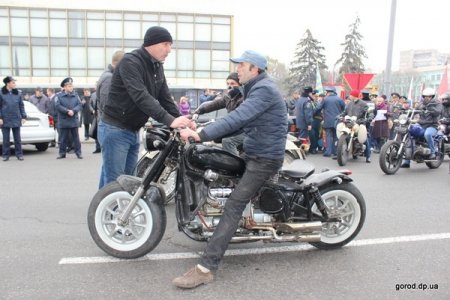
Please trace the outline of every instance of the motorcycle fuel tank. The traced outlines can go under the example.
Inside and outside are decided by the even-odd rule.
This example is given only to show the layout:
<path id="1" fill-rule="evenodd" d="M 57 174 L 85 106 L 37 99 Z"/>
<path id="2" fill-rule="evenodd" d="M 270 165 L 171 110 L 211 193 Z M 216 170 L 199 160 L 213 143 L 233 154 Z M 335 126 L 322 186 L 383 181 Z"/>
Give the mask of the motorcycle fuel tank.
<path id="1" fill-rule="evenodd" d="M 234 176 L 243 174 L 245 170 L 245 164 L 244 160 L 218 147 L 212 146 L 208 146 L 197 144 L 190 147 L 187 151 L 187 160 L 189 164 L 196 168 L 203 170 L 211 169 L 218 172 L 223 175 Z"/>

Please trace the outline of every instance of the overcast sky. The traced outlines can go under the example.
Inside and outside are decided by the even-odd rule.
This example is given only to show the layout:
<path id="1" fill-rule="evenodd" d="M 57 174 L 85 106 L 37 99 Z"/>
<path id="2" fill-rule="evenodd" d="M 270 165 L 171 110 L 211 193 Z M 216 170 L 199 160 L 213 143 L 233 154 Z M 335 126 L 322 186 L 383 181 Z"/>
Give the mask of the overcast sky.
<path id="1" fill-rule="evenodd" d="M 7 5 L 16 5 L 20 3 L 31 6 L 70 8 L 134 10 L 147 10 L 175 12 L 226 14 L 235 16 L 234 51 L 236 56 L 247 49 L 253 49 L 278 60 L 288 65 L 293 59 L 297 43 L 302 39 L 306 29 L 310 29 L 313 35 L 324 47 L 328 66 L 331 70 L 344 49 L 339 45 L 344 42 L 345 36 L 349 31 L 349 25 L 353 23 L 358 15 L 361 19 L 360 32 L 363 36 L 362 44 L 369 58 L 364 61 L 366 68 L 370 68 L 374 71 L 383 71 L 386 65 L 388 35 L 391 5 L 391 0 L 242 0 L 98 0 L 94 1 L 84 0 L 19 0 L 1 0 Z M 392 70 L 398 69 L 400 51 L 414 49 L 436 49 L 445 53 L 450 53 L 450 0 L 397 0 L 396 20 Z"/>

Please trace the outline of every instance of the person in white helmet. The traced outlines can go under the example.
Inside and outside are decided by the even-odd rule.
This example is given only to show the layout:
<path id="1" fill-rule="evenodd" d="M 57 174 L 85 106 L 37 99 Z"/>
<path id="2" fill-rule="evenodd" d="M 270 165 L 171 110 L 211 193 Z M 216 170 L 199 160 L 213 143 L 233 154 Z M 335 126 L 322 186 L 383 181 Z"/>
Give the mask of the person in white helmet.
<path id="1" fill-rule="evenodd" d="M 436 158 L 436 150 L 434 146 L 433 136 L 437 133 L 437 128 L 439 124 L 439 120 L 443 109 L 442 105 L 439 100 L 435 98 L 435 90 L 431 88 L 425 88 L 422 93 L 423 102 L 421 103 L 417 109 L 421 110 L 420 117 L 418 123 L 425 129 L 424 136 L 426 141 L 431 152 L 430 156 L 427 159 L 432 160 Z M 405 160 L 401 167 L 404 168 L 409 168 L 410 160 Z"/>

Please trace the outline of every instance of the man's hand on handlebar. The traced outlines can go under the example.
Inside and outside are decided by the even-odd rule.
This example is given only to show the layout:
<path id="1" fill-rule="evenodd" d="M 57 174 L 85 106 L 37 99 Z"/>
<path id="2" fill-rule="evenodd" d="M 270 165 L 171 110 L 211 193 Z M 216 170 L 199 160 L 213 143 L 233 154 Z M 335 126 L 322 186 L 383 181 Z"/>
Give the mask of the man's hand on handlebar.
<path id="1" fill-rule="evenodd" d="M 182 140 L 186 142 L 190 140 L 189 139 L 190 137 L 194 138 L 195 141 L 200 142 L 200 138 L 198 134 L 194 130 L 187 128 L 180 130 L 180 136 Z"/>
<path id="2" fill-rule="evenodd" d="M 181 128 L 188 127 L 194 130 L 196 129 L 196 125 L 194 121 L 190 120 L 188 117 L 184 116 L 179 116 L 181 117 L 177 117 L 171 124 L 170 127 L 173 128 Z"/>

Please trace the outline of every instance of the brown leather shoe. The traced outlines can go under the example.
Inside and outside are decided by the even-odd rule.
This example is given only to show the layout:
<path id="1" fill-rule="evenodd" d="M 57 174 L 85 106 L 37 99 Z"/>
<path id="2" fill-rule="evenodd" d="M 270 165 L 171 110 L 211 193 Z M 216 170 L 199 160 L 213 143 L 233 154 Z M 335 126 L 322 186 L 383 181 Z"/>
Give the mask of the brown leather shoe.
<path id="1" fill-rule="evenodd" d="M 211 271 L 210 271 L 206 273 L 202 272 L 197 266 L 195 266 L 182 276 L 175 278 L 172 282 L 176 287 L 187 289 L 194 288 L 202 284 L 206 284 L 212 281 L 213 281 L 214 277 Z"/>

